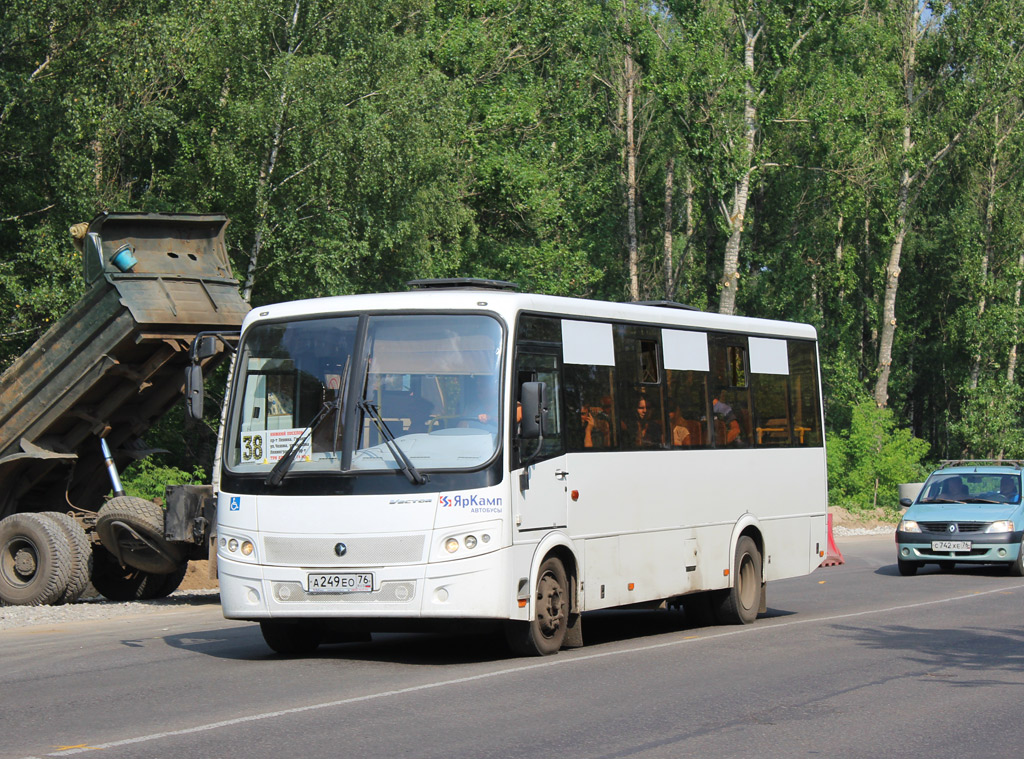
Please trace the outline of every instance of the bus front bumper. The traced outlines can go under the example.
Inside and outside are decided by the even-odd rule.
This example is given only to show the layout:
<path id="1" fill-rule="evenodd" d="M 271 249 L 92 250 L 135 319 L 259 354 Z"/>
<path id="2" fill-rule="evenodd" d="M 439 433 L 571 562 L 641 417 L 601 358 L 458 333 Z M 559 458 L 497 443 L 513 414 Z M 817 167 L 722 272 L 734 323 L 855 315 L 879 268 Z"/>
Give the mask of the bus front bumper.
<path id="1" fill-rule="evenodd" d="M 361 592 L 310 592 L 309 576 L 326 572 L 315 568 L 260 566 L 218 556 L 221 602 L 225 618 L 255 620 L 273 618 L 405 618 L 412 619 L 477 618 L 508 619 L 515 600 L 515 588 L 512 581 L 511 550 L 503 549 L 476 557 L 436 563 L 359 569 L 346 568 L 342 574 L 373 574 L 373 590 Z M 339 573 L 332 569 L 326 574 Z"/>

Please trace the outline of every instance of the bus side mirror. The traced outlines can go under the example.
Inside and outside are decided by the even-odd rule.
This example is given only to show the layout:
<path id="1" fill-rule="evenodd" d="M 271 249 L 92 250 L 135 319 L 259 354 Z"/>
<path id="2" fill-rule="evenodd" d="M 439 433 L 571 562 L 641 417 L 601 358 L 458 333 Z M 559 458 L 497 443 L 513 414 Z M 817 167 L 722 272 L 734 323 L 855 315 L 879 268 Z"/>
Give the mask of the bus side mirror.
<path id="1" fill-rule="evenodd" d="M 198 338 L 193 348 L 193 352 L 195 359 L 202 361 L 213 357 L 218 351 L 218 346 L 217 339 L 211 335 L 207 335 Z"/>
<path id="2" fill-rule="evenodd" d="M 520 437 L 525 440 L 531 440 L 542 439 L 544 432 L 544 420 L 547 410 L 546 385 L 542 382 L 524 382 L 521 391 L 522 415 L 520 430 Z"/>
<path id="3" fill-rule="evenodd" d="M 201 420 L 203 416 L 204 392 L 204 384 L 202 368 L 199 364 L 192 364 L 186 368 L 186 375 L 185 384 L 187 411 L 190 417 L 195 420 Z"/>

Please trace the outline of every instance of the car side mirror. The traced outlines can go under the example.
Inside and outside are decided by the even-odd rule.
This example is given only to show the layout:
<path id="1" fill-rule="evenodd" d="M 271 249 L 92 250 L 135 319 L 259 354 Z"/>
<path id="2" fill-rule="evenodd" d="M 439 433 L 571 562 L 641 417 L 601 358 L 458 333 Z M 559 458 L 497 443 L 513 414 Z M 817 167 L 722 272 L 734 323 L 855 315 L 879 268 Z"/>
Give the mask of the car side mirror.
<path id="1" fill-rule="evenodd" d="M 544 420 L 547 410 L 546 385 L 542 382 L 524 382 L 521 390 L 522 418 L 520 428 L 520 437 L 525 440 L 533 440 L 542 439 L 544 434 Z"/>
<path id="2" fill-rule="evenodd" d="M 913 499 L 907 497 L 899 498 L 899 503 L 902 508 L 906 508 L 910 507 L 913 503 Z"/>

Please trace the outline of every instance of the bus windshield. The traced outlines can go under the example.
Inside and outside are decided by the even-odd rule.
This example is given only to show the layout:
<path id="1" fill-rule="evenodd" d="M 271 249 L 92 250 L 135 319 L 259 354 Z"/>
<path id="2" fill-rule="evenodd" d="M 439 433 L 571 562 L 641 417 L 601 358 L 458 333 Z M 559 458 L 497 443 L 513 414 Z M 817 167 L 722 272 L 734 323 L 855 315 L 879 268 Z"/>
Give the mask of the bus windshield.
<path id="1" fill-rule="evenodd" d="M 337 316 L 257 325 L 248 332 L 238 358 L 241 362 L 227 450 L 227 466 L 238 473 L 267 473 L 295 446 L 294 459 L 287 467 L 295 473 L 394 471 L 412 463 L 414 470 L 476 468 L 490 460 L 496 452 L 499 431 L 501 328 L 496 318 L 480 315 L 403 314 L 367 316 L 362 350 L 357 340 L 359 316 Z"/>

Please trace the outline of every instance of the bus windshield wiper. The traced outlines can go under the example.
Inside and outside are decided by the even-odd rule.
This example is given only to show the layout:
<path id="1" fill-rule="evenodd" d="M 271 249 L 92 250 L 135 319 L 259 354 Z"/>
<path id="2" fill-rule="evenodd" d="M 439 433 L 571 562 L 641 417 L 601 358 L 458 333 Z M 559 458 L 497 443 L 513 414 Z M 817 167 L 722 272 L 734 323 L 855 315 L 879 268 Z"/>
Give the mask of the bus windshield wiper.
<path id="1" fill-rule="evenodd" d="M 386 445 L 402 471 L 412 484 L 421 485 L 427 481 L 427 477 L 418 470 L 407 455 L 397 443 L 393 434 L 380 414 L 376 406 L 370 400 L 364 399 L 356 403 L 357 407 L 369 416 L 385 440 Z"/>
<path id="2" fill-rule="evenodd" d="M 303 445 L 312 435 L 330 412 L 339 408 L 340 400 L 324 402 L 322 407 L 271 470 L 263 483 L 273 487 L 278 487 L 290 470 L 299 451 Z"/>

